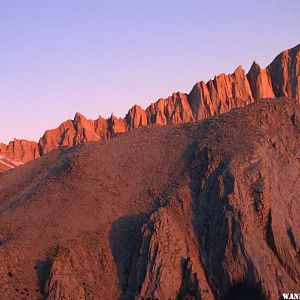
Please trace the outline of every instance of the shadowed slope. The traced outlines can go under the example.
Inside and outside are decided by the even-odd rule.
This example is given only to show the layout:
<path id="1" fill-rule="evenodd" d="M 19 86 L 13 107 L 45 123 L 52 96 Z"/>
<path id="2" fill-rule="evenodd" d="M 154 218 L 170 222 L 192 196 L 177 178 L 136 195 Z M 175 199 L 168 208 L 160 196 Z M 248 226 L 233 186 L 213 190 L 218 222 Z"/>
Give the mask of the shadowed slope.
<path id="1" fill-rule="evenodd" d="M 140 128 L 107 141 L 88 143 L 69 149 L 52 152 L 17 169 L 0 175 L 0 260 L 0 298 L 9 299 L 24 297 L 28 299 L 40 297 L 51 299 L 180 299 L 221 299 L 242 290 L 251 287 L 253 293 L 277 300 L 283 290 L 295 291 L 299 285 L 299 240 L 300 152 L 299 106 L 296 101 L 280 99 L 259 101 L 247 107 L 198 123 L 192 123 L 176 126 L 153 126 Z"/>

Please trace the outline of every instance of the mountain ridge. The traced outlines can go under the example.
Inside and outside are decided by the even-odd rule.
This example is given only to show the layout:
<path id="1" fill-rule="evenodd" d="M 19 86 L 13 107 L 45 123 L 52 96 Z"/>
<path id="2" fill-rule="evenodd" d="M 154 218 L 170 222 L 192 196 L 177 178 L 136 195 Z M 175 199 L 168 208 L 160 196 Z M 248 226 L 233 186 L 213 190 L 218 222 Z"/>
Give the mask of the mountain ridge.
<path id="1" fill-rule="evenodd" d="M 11 171 L 0 174 L 0 299 L 46 299 L 50 300 L 75 299 L 118 299 L 122 300 L 161 299 L 192 299 L 218 300 L 247 298 L 230 296 L 239 285 L 247 296 L 254 294 L 250 299 L 279 299 L 284 291 L 298 291 L 300 280 L 300 201 L 300 103 L 288 98 L 260 100 L 239 109 L 198 122 L 190 122 L 176 126 L 144 126 L 105 141 L 86 143 L 52 152 Z"/>
<path id="2" fill-rule="evenodd" d="M 236 108 L 245 106 L 259 99 L 281 97 L 300 99 L 300 44 L 280 53 L 266 68 L 262 68 L 254 61 L 248 73 L 243 70 L 242 66 L 238 66 L 231 75 L 222 73 L 207 82 L 201 81 L 195 84 L 189 94 L 177 92 L 166 98 L 160 98 L 145 109 L 136 104 L 130 109 L 124 118 L 118 118 L 112 114 L 108 119 L 100 117 L 95 120 L 88 119 L 80 113 L 76 113 L 73 120 L 69 119 L 62 123 L 57 128 L 47 130 L 38 142 L 16 139 L 6 144 L 0 143 L 0 154 L 11 160 L 25 163 L 59 148 L 70 147 L 89 141 L 96 141 L 110 138 L 116 135 L 145 125 L 154 124 L 164 125 L 169 124 L 179 124 L 194 121 L 198 121 L 208 117 L 222 114 Z"/>

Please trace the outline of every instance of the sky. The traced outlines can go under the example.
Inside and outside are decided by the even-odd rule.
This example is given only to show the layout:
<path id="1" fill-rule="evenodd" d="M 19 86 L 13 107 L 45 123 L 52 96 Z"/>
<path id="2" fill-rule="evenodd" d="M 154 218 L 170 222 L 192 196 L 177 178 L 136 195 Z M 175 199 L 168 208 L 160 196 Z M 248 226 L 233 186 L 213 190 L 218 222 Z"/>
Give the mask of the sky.
<path id="1" fill-rule="evenodd" d="M 57 127 L 64 120 L 72 118 L 77 111 L 93 119 L 99 116 L 108 117 L 112 112 L 118 116 L 124 116 L 132 105 L 139 104 L 144 108 L 159 98 L 168 96 L 176 91 L 189 92 L 194 84 L 201 80 L 207 80 L 220 73 L 231 73 L 240 64 L 247 72 L 254 59 L 262 66 L 268 65 L 277 54 L 300 43 L 299 0 L 206 1 L 196 0 L 94 0 L 0 0 L 0 142 L 7 142 L 15 138 L 37 140 L 48 129 Z"/>

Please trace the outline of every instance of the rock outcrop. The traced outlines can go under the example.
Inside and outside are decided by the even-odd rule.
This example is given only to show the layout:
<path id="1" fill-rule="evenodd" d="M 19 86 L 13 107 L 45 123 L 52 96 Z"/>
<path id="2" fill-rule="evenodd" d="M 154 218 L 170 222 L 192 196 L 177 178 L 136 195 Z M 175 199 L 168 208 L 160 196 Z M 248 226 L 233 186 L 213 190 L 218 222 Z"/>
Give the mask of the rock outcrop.
<path id="1" fill-rule="evenodd" d="M 189 94 L 176 92 L 166 99 L 161 98 L 157 102 L 153 103 L 145 110 L 137 105 L 132 107 L 124 118 L 118 118 L 113 115 L 107 119 L 100 117 L 96 120 L 89 120 L 77 112 L 73 120 L 67 120 L 55 129 L 47 130 L 38 143 L 14 140 L 7 146 L 2 144 L 0 148 L 0 154 L 16 161 L 26 162 L 59 148 L 70 147 L 89 141 L 96 141 L 113 137 L 117 134 L 150 124 L 164 125 L 169 124 L 178 124 L 201 120 L 210 116 L 218 115 L 249 104 L 256 100 L 265 98 L 286 97 L 300 100 L 300 45 L 279 54 L 269 66 L 264 69 L 254 62 L 247 75 L 240 65 L 232 74 L 222 74 L 207 82 L 200 81 L 194 86 Z"/>
<path id="2" fill-rule="evenodd" d="M 40 157 L 39 145 L 36 142 L 32 141 L 13 139 L 15 140 L 8 143 L 10 144 L 6 145 L 0 142 L 0 155 L 2 155 L 11 160 L 25 163 L 36 158 Z"/>
<path id="3" fill-rule="evenodd" d="M 258 299 L 279 299 L 282 293 L 288 291 L 297 292 L 300 284 L 300 215 L 300 105 L 298 101 L 281 98 L 257 101 L 243 108 L 199 122 L 191 122 L 177 126 L 146 126 L 121 135 L 104 143 L 87 143 L 79 147 L 52 152 L 19 168 L 0 175 L 0 299 L 6 299 L 142 299 Z"/>
<path id="4" fill-rule="evenodd" d="M 74 146 L 81 143 L 89 141 L 95 141 L 99 140 L 99 136 L 96 134 L 94 121 L 88 119 L 80 113 L 76 113 L 76 114 L 73 120 L 68 120 L 60 125 L 57 129 L 47 130 L 41 139 L 40 138 L 39 144 L 41 155 L 43 155 L 53 150 L 58 148 Z"/>
<path id="5" fill-rule="evenodd" d="M 255 62 L 254 61 L 247 75 L 247 76 L 251 89 L 254 100 L 255 99 L 274 98 L 275 96 L 272 85 L 272 82 L 270 74 L 268 69 L 263 69 Z"/>
<path id="6" fill-rule="evenodd" d="M 273 90 L 276 97 L 288 97 L 300 100 L 300 44 L 295 47 L 291 49 L 285 51 L 278 55 L 274 60 L 267 68 L 270 74 L 272 82 Z"/>

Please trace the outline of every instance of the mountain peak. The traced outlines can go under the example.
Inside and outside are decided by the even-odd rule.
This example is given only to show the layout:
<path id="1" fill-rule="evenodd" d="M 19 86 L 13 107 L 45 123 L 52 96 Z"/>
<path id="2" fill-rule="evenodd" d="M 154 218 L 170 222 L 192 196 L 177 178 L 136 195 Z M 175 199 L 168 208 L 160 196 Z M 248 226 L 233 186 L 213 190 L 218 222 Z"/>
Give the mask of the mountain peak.
<path id="1" fill-rule="evenodd" d="M 74 118 L 74 120 L 81 120 L 82 119 L 86 120 L 87 119 L 84 115 L 79 112 L 76 112 Z"/>
<path id="2" fill-rule="evenodd" d="M 166 98 L 159 98 L 156 102 L 149 105 L 145 110 L 136 104 L 130 109 L 124 118 L 118 118 L 112 113 L 110 117 L 106 119 L 100 117 L 96 120 L 90 120 L 80 113 L 76 113 L 73 121 L 63 122 L 58 128 L 46 131 L 38 143 L 15 140 L 7 145 L 1 144 L 0 154 L 16 161 L 26 162 L 58 148 L 73 146 L 83 142 L 110 138 L 119 133 L 150 124 L 178 124 L 193 121 L 201 120 L 210 116 L 218 115 L 229 111 L 234 108 L 242 107 L 262 98 L 288 97 L 300 100 L 300 84 L 298 79 L 300 75 L 300 43 L 298 45 L 279 54 L 267 68 L 262 68 L 254 61 L 247 75 L 241 65 L 236 68 L 232 74 L 221 74 L 206 83 L 202 81 L 195 85 L 189 94 L 177 92 Z"/>
<path id="3" fill-rule="evenodd" d="M 255 70 L 260 70 L 261 68 L 259 64 L 254 60 L 250 68 L 249 73 L 252 69 Z"/>
<path id="4" fill-rule="evenodd" d="M 240 73 L 244 73 L 245 72 L 242 66 L 243 65 L 238 65 L 240 66 L 236 67 L 235 71 L 234 69 L 234 74 Z"/>

